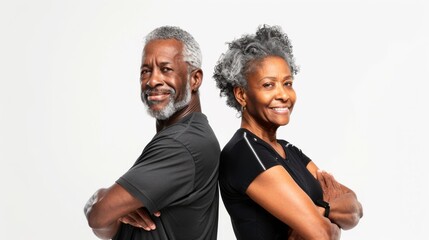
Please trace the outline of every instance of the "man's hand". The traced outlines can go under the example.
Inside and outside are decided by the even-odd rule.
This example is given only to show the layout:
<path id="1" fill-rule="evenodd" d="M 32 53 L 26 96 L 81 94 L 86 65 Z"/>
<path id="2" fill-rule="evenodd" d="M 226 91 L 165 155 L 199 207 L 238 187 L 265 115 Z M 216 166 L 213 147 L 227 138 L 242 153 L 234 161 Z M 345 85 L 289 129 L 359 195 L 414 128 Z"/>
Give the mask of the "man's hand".
<path id="1" fill-rule="evenodd" d="M 119 221 L 123 223 L 131 225 L 135 227 L 142 228 L 147 231 L 155 230 L 156 226 L 149 213 L 146 208 L 140 208 L 133 212 L 132 212 L 125 216 L 120 218 Z M 153 214 L 155 217 L 159 217 L 161 215 L 159 211 Z"/>

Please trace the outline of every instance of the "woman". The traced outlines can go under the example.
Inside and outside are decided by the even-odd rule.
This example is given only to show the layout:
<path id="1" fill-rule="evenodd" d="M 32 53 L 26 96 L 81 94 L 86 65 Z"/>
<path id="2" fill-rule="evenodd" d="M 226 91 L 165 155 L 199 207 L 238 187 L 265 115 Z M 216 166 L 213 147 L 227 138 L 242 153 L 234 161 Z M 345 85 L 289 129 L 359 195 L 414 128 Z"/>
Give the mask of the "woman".
<path id="1" fill-rule="evenodd" d="M 221 155 L 219 182 L 223 201 L 230 216 L 237 239 L 251 240 L 256 239 L 339 239 L 341 230 L 355 227 L 362 215 L 362 208 L 353 191 L 338 183 L 330 174 L 323 172 L 298 148 L 286 141 L 275 138 L 278 127 L 288 124 L 297 97 L 293 88 L 294 76 L 298 70 L 293 57 L 292 47 L 288 38 L 278 26 L 263 26 L 259 27 L 255 35 L 246 35 L 230 43 L 227 52 L 222 55 L 215 68 L 214 77 L 222 95 L 227 97 L 227 104 L 241 112 L 241 127 L 223 149 Z"/>

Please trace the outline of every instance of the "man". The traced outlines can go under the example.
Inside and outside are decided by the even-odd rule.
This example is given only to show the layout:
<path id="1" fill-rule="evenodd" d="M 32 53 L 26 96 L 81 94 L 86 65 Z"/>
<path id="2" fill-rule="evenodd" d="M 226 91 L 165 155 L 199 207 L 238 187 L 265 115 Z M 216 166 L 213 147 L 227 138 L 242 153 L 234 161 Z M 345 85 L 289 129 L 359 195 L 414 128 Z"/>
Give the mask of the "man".
<path id="1" fill-rule="evenodd" d="M 177 27 L 164 26 L 154 30 L 146 37 L 141 66 L 141 97 L 150 115 L 156 118 L 157 133 L 131 168 L 109 188 L 98 190 L 88 201 L 84 209 L 89 225 L 98 237 L 104 239 L 137 239 L 141 240 L 160 239 L 181 239 L 186 240 L 199 239 L 203 240 L 216 239 L 218 218 L 218 192 L 217 183 L 220 146 L 205 116 L 201 111 L 198 89 L 202 83 L 203 75 L 201 68 L 201 52 L 198 44 L 190 34 Z"/>

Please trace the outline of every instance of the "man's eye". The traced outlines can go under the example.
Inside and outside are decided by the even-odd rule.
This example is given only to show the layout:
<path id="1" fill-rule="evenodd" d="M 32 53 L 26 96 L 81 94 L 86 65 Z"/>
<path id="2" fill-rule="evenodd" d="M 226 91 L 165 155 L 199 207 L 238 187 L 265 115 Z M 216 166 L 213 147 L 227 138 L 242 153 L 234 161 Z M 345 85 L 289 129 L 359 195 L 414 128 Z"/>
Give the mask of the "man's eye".
<path id="1" fill-rule="evenodd" d="M 293 86 L 293 82 L 291 80 L 290 82 L 286 82 L 285 85 L 285 86 L 292 87 Z"/>
<path id="2" fill-rule="evenodd" d="M 167 72 L 172 70 L 172 69 L 167 67 L 163 67 L 162 69 L 161 67 L 162 72 Z"/>

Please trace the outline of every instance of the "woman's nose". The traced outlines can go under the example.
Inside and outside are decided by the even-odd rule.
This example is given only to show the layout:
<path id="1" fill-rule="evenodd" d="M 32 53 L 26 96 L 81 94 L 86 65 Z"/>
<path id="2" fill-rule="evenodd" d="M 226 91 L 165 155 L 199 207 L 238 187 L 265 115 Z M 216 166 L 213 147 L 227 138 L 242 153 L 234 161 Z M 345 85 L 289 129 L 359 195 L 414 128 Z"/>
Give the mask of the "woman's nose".
<path id="1" fill-rule="evenodd" d="M 289 92 L 287 88 L 282 84 L 283 85 L 277 86 L 276 99 L 284 101 L 287 101 L 289 98 Z"/>

